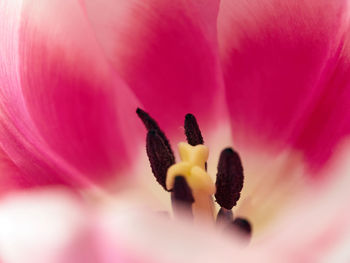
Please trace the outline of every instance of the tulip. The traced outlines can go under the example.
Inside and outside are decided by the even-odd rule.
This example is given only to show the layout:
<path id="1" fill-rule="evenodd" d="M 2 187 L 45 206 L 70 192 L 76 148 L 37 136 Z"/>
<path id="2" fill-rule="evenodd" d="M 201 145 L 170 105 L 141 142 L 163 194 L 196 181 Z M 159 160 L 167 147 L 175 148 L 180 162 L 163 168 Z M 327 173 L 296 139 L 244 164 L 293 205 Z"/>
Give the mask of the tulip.
<path id="1" fill-rule="evenodd" d="M 258 147 L 266 143 L 275 151 L 274 144 L 300 150 L 310 167 L 318 167 L 328 159 L 334 147 L 348 132 L 348 83 L 346 73 L 348 69 L 348 1 L 338 0 L 330 4 L 326 1 L 287 4 L 279 1 L 260 2 L 204 1 L 181 1 L 177 4 L 148 1 L 42 1 L 17 0 L 1 2 L 1 146 L 4 158 L 9 160 L 24 173 L 17 176 L 14 183 L 23 186 L 54 184 L 90 185 L 121 174 L 135 159 L 135 147 L 140 144 L 141 128 L 133 114 L 137 106 L 144 106 L 175 139 L 179 120 L 188 112 L 196 113 L 207 135 L 218 125 L 230 122 L 237 147 Z"/>
<path id="2" fill-rule="evenodd" d="M 142 107 L 154 117 L 173 143 L 183 137 L 180 127 L 185 114 L 192 113 L 198 118 L 205 142 L 211 151 L 208 163 L 208 173 L 214 175 L 220 151 L 225 147 L 233 145 L 242 158 L 246 178 L 240 201 L 234 213 L 250 219 L 257 234 L 266 232 L 279 213 L 286 212 L 302 199 L 308 197 L 315 185 L 323 187 L 323 183 L 338 182 L 341 173 L 327 168 L 337 148 L 350 132 L 349 30 L 349 4 L 347 0 L 319 0 L 287 2 L 276 0 L 250 1 L 186 1 L 134 0 L 102 1 L 84 0 L 79 1 L 59 0 L 2 0 L 0 4 L 0 145 L 1 193 L 8 193 L 15 189 L 32 188 L 62 185 L 74 191 L 84 190 L 84 197 L 99 192 L 98 199 L 106 200 L 106 192 L 119 200 L 126 192 L 129 203 L 134 199 L 165 208 L 169 199 L 152 180 L 144 148 L 145 132 L 135 114 L 136 107 Z M 277 242 L 272 242 L 261 250 L 272 252 L 272 247 L 279 247 Z M 145 194 L 157 196 L 151 201 L 144 200 Z M 276 240 L 291 240 L 287 234 Z M 127 187 L 126 182 L 138 186 Z"/>

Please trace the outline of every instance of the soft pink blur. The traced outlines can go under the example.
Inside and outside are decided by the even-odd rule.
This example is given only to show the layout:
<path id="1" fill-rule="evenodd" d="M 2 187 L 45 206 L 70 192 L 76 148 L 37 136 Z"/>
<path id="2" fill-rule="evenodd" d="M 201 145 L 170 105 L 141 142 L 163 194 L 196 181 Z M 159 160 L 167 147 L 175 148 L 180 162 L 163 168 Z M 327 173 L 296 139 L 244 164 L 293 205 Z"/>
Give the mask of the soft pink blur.
<path id="1" fill-rule="evenodd" d="M 142 204 L 120 199 L 108 198 L 92 207 L 70 192 L 61 188 L 30 191 L 19 194 L 11 194 L 0 201 L 0 257 L 4 263 L 40 262 L 65 263 L 120 263 L 157 263 L 164 262 L 175 263 L 190 262 L 194 263 L 207 262 L 279 262 L 347 262 L 350 257 L 348 246 L 350 239 L 350 213 L 347 208 L 347 204 L 349 179 L 348 173 L 350 168 L 347 160 L 349 155 L 349 144 L 338 152 L 326 170 L 338 173 L 336 180 L 311 188 L 298 199 L 287 213 L 260 235 L 256 235 L 249 246 L 243 247 L 236 232 L 220 232 L 220 229 L 207 226 L 195 225 L 188 222 L 161 217 L 150 211 L 145 210 Z"/>

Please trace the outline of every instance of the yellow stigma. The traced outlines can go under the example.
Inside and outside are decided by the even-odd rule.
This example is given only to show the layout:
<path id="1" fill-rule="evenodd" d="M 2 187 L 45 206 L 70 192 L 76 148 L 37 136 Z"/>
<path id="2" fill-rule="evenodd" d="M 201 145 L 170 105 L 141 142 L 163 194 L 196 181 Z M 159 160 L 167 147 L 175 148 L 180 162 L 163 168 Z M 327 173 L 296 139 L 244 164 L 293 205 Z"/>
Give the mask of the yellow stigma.
<path id="1" fill-rule="evenodd" d="M 174 182 L 176 176 L 184 176 L 192 192 L 193 197 L 195 201 L 192 208 L 195 219 L 203 218 L 203 216 L 207 218 L 214 219 L 213 210 L 214 209 L 212 197 L 216 190 L 213 182 L 210 176 L 205 170 L 205 164 L 207 161 L 209 153 L 208 147 L 201 145 L 192 146 L 187 143 L 182 142 L 178 144 L 181 161 L 168 168 L 166 182 L 167 189 L 172 190 Z"/>

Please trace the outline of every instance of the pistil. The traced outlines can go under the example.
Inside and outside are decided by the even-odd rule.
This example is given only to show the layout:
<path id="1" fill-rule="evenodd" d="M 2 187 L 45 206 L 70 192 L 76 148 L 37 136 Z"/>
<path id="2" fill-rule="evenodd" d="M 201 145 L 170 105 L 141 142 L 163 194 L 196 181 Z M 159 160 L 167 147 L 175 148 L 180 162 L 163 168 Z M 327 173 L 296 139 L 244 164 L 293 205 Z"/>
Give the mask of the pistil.
<path id="1" fill-rule="evenodd" d="M 198 222 L 205 220 L 206 221 L 214 221 L 214 206 L 212 197 L 215 192 L 215 186 L 210 176 L 205 170 L 205 164 L 208 158 L 209 151 L 207 147 L 203 145 L 192 146 L 187 143 L 181 142 L 179 145 L 179 149 L 181 161 L 168 168 L 166 183 L 167 189 L 173 189 L 175 177 L 180 174 L 185 178 L 192 192 L 194 200 L 193 207 L 192 205 L 194 220 Z"/>

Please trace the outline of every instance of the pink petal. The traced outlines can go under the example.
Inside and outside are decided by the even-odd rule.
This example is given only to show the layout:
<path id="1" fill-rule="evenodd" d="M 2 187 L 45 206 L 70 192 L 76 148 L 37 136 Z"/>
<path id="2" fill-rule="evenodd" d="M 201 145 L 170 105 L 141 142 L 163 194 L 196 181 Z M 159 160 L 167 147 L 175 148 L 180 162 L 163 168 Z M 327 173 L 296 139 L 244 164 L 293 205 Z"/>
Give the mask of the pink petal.
<path id="1" fill-rule="evenodd" d="M 280 222 L 273 227 L 268 235 L 269 240 L 262 238 L 260 243 L 264 250 L 272 254 L 281 261 L 286 262 L 347 262 L 349 258 L 348 248 L 346 254 L 338 254 L 346 251 L 339 251 L 340 248 L 348 247 L 350 235 L 350 212 L 348 208 L 349 186 L 350 182 L 349 177 L 350 166 L 348 161 L 349 153 L 349 140 L 345 143 L 340 145 L 323 171 L 325 173 L 338 174 L 336 178 L 323 177 L 328 178 L 322 183 L 318 182 L 309 184 L 308 191 L 301 196 L 300 200 L 295 202 L 281 219 Z M 331 260 L 331 258 L 338 258 L 338 260 Z"/>
<path id="2" fill-rule="evenodd" d="M 20 183 L 20 178 L 24 176 L 23 175 L 22 173 L 16 165 L 10 160 L 5 152 L 0 148 L 0 172 L 1 170 L 0 179 L 1 182 L 0 187 L 0 194 L 6 192 L 10 189 L 17 188 L 18 184 L 19 181 Z"/>
<path id="3" fill-rule="evenodd" d="M 109 0 L 97 1 L 85 0 L 87 13 L 95 30 L 96 36 L 114 68 L 118 70 L 134 92 L 144 108 L 151 113 L 168 132 L 183 133 L 178 127 L 182 125 L 185 113 L 192 112 L 198 116 L 202 125 L 212 117 L 217 115 L 218 102 L 217 95 L 222 93 L 222 80 L 217 53 L 216 28 L 216 21 L 219 1 L 199 0 L 201 1 L 185 0 L 175 2 L 155 0 L 123 0 L 113 1 Z"/>
<path id="4" fill-rule="evenodd" d="M 2 263 L 48 263 L 123 263 L 127 262 L 134 263 L 148 262 L 151 263 L 156 261 L 149 261 L 137 254 L 133 254 L 129 251 L 123 250 L 123 244 L 109 243 L 108 235 L 102 232 L 96 220 L 99 216 L 91 206 L 87 206 L 81 199 L 76 198 L 75 194 L 60 188 L 47 188 L 32 190 L 25 192 L 11 193 L 0 201 L 0 258 Z M 113 241 L 118 240 L 117 236 Z"/>
<path id="5" fill-rule="evenodd" d="M 347 28 L 346 37 L 343 41 L 343 45 L 339 51 L 339 55 L 333 71 L 327 80 L 324 91 L 316 102 L 315 106 L 305 122 L 304 130 L 296 140 L 295 145 L 299 148 L 305 150 L 307 157 L 314 163 L 323 162 L 332 154 L 333 150 L 340 140 L 350 134 L 350 47 L 350 28 Z M 318 168 L 317 166 L 313 168 Z"/>
<path id="6" fill-rule="evenodd" d="M 1 235 L 0 240 L 0 257 L 4 263 L 35 262 L 35 263 L 48 262 L 56 263 L 71 262 L 58 260 L 65 254 L 67 249 L 74 245 L 75 241 L 81 233 L 86 231 L 88 225 L 86 220 L 87 212 L 82 203 L 77 200 L 74 195 L 58 189 L 43 190 L 35 192 L 31 191 L 19 194 L 11 194 L 1 200 L 0 205 L 0 231 Z M 86 250 L 79 255 L 87 254 Z"/>
<path id="7" fill-rule="evenodd" d="M 283 1 L 275 0 L 253 1 L 236 1 L 222 0 L 218 21 L 220 51 L 233 130 L 237 142 L 255 146 L 261 142 L 268 143 L 267 149 L 274 145 L 284 147 L 287 143 L 301 150 L 313 167 L 322 164 L 329 156 L 334 146 L 343 136 L 349 132 L 349 128 L 344 129 L 344 123 L 349 123 L 349 76 L 345 74 L 349 71 L 349 53 L 344 51 L 344 39 L 348 31 L 348 6 L 345 0 L 328 1 L 324 0 L 302 1 Z"/>
<path id="8" fill-rule="evenodd" d="M 25 186 L 36 185 L 39 181 L 75 185 L 89 184 L 113 176 L 118 176 L 117 171 L 129 164 L 132 148 L 138 137 L 134 131 L 136 118 L 130 118 L 138 104 L 130 91 L 104 58 L 86 20 L 84 11 L 78 1 L 26 1 L 2 1 L 0 14 L 6 18 L 0 21 L 1 34 L 0 43 L 5 55 L 0 61 L 1 87 L 1 143 L 4 151 L 24 172 L 31 175 L 26 180 Z"/>

